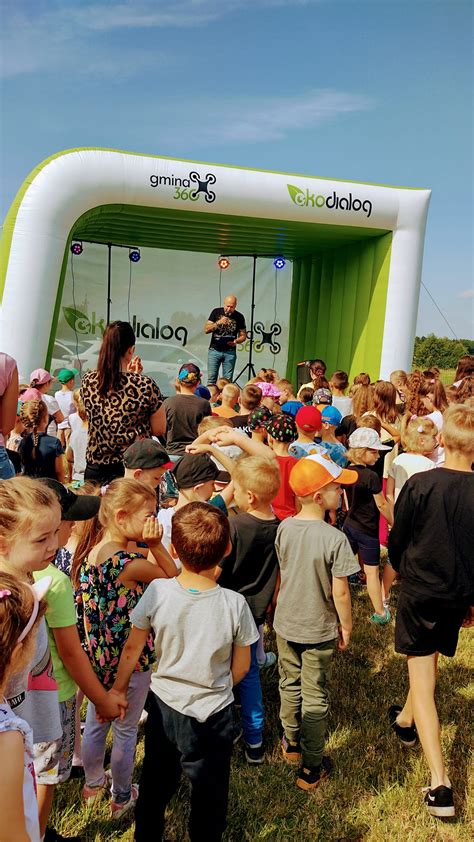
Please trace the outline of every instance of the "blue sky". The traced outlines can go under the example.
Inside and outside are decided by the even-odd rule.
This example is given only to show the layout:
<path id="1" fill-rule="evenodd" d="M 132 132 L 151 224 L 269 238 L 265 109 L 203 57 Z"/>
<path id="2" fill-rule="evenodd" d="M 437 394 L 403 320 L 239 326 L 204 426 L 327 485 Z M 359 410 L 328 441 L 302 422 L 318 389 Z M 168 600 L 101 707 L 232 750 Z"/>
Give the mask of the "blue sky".
<path id="1" fill-rule="evenodd" d="M 118 3 L 112 0 L 3 0 L 0 23 L 1 39 L 0 216 L 2 220 L 24 177 L 38 162 L 60 149 L 81 146 L 100 146 L 222 163 L 395 185 L 427 187 L 433 189 L 426 239 L 423 279 L 459 338 L 474 336 L 473 253 L 472 0 L 136 0 Z M 422 289 L 417 332 L 451 335 L 447 326 Z"/>

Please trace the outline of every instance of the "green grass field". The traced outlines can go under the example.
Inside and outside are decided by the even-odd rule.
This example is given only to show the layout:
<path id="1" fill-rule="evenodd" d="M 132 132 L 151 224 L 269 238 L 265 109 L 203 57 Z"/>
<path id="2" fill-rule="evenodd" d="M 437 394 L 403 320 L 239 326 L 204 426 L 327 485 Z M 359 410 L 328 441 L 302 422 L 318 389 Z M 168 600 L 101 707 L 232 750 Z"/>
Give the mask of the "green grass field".
<path id="1" fill-rule="evenodd" d="M 299 842 L 338 842 L 349 840 L 404 842 L 457 842 L 473 839 L 473 777 L 469 754 L 472 742 L 473 660 L 473 631 L 462 630 L 456 659 L 440 658 L 438 705 L 442 727 L 442 741 L 454 787 L 457 816 L 455 820 L 442 822 L 429 816 L 422 805 L 421 787 L 429 783 L 427 768 L 419 748 L 404 750 L 387 726 L 387 709 L 391 703 L 403 700 L 406 690 L 406 660 L 393 652 L 393 621 L 388 628 L 374 627 L 368 622 L 369 604 L 365 592 L 355 592 L 354 596 L 354 633 L 350 651 L 335 655 L 332 682 L 332 708 L 327 749 L 334 764 L 334 773 L 314 793 L 306 794 L 295 786 L 295 770 L 281 758 L 279 741 L 277 669 L 273 667 L 263 678 L 267 715 L 266 738 L 267 754 L 264 766 L 249 769 L 238 744 L 233 760 L 227 832 L 225 838 L 228 842 L 292 840 Z M 128 842 L 133 839 L 133 821 L 130 816 L 113 825 L 108 820 L 107 805 L 105 801 L 88 811 L 81 804 L 81 781 L 71 781 L 60 788 L 56 797 L 53 819 L 56 828 L 65 835 L 80 835 L 85 842 L 99 841 Z M 187 785 L 184 781 L 169 808 L 166 835 L 168 842 L 182 842 L 187 839 L 186 826 L 188 811 Z M 141 733 L 137 755 L 137 778 L 142 754 Z"/>

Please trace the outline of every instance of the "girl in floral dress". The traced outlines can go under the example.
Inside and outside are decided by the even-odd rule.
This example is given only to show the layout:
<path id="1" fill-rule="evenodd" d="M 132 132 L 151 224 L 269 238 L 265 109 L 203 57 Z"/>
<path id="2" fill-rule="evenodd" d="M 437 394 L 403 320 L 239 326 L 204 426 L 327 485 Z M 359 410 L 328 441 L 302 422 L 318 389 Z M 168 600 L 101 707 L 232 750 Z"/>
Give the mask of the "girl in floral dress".
<path id="1" fill-rule="evenodd" d="M 105 687 L 112 686 L 122 650 L 131 628 L 129 617 L 150 580 L 177 574 L 175 564 L 161 545 L 161 531 L 155 515 L 156 496 L 153 490 L 135 480 L 118 479 L 111 482 L 103 496 L 97 520 L 83 536 L 76 550 L 71 570 L 73 583 L 77 588 L 78 613 L 83 616 L 87 651 L 94 670 Z M 83 797 L 89 805 L 112 783 L 111 817 L 117 819 L 134 806 L 139 790 L 132 780 L 138 725 L 148 692 L 154 653 L 151 637 L 142 652 L 131 680 L 127 697 L 128 708 L 125 717 L 110 723 L 97 722 L 94 704 L 89 703 L 82 747 L 82 755 L 86 782 L 83 791 Z M 105 739 L 111 726 L 113 737 L 111 763 L 111 777 L 104 772 Z M 145 541 L 149 549 L 148 556 L 127 550 L 129 542 Z"/>

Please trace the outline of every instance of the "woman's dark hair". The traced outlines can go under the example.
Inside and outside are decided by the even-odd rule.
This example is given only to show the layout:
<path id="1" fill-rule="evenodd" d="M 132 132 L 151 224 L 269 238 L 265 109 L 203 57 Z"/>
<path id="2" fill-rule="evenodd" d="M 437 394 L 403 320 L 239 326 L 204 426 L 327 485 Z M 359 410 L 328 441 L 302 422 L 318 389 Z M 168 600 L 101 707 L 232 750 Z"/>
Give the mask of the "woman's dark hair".
<path id="1" fill-rule="evenodd" d="M 309 371 L 315 374 L 322 369 L 323 374 L 325 374 L 327 368 L 326 364 L 323 360 L 319 359 L 315 359 L 310 361 L 309 366 Z"/>
<path id="2" fill-rule="evenodd" d="M 104 332 L 97 365 L 98 375 L 98 388 L 99 394 L 105 397 L 111 392 L 118 391 L 120 387 L 120 360 L 130 348 L 134 346 L 136 341 L 134 332 L 129 322 L 115 321 L 108 325 Z"/>

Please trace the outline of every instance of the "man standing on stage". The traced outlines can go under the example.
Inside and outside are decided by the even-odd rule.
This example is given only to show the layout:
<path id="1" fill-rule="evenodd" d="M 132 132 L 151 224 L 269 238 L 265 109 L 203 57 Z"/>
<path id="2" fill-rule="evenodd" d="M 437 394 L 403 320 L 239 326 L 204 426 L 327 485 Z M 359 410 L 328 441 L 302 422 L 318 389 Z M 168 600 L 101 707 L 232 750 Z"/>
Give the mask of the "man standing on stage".
<path id="1" fill-rule="evenodd" d="M 236 359 L 236 345 L 244 342 L 247 337 L 245 319 L 243 315 L 236 310 L 237 300 L 236 295 L 229 295 L 224 300 L 224 306 L 213 309 L 204 327 L 204 333 L 212 333 L 208 354 L 208 384 L 216 384 L 219 368 L 222 363 L 222 376 L 232 382 Z"/>

